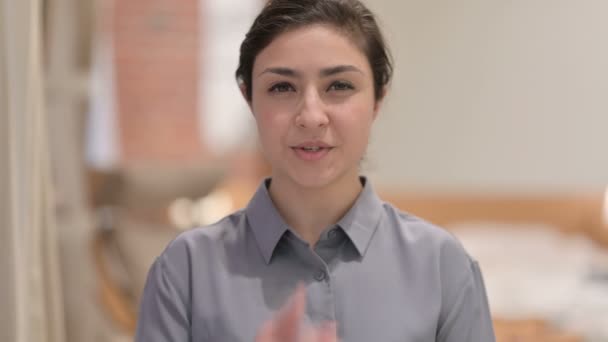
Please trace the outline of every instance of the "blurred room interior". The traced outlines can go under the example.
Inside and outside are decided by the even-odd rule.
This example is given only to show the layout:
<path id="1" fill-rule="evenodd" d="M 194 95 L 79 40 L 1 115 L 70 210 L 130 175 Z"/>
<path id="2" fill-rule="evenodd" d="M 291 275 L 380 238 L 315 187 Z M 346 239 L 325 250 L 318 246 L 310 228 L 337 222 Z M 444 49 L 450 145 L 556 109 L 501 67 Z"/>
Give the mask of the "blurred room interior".
<path id="1" fill-rule="evenodd" d="M 213 221 L 243 206 L 269 169 L 257 147 L 254 123 L 234 79 L 240 41 L 263 0 L 0 0 L 0 190 L 0 271 L 4 276 L 0 289 L 0 321 L 0 342 L 131 341 L 137 315 L 137 305 L 149 265 L 171 239 L 182 231 Z M 364 0 L 378 14 L 392 49 L 396 72 L 387 102 L 377 124 L 363 169 L 387 201 L 452 231 L 480 263 L 484 274 L 498 341 L 608 341 L 608 152 L 608 47 L 606 43 L 608 2 L 552 0 L 480 1 Z"/>

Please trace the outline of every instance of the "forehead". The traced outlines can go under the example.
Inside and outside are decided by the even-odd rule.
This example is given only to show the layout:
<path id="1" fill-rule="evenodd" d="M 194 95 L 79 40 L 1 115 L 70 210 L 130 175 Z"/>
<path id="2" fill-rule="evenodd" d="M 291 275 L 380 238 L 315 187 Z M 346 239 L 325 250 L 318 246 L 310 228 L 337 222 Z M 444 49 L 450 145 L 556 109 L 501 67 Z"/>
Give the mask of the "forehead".
<path id="1" fill-rule="evenodd" d="M 327 25 L 317 24 L 291 30 L 283 33 L 274 38 L 272 42 L 257 55 L 253 70 L 255 76 L 257 71 L 270 67 L 288 67 L 300 69 L 314 68 L 318 69 L 329 66 L 351 64 L 363 70 L 369 71 L 369 64 L 363 50 L 349 36 L 335 28 Z"/>

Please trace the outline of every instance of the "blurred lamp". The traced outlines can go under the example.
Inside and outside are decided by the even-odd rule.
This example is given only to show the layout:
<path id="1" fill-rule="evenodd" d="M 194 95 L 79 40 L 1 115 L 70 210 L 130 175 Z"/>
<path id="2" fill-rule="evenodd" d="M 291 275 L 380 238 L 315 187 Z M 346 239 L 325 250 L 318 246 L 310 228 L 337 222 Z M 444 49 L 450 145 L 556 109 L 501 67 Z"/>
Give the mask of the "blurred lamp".
<path id="1" fill-rule="evenodd" d="M 169 217 L 172 224 L 176 227 L 180 229 L 185 229 L 190 228 L 193 224 L 192 216 L 192 212 L 194 204 L 190 199 L 186 198 L 179 198 L 174 200 L 169 207 Z"/>
<path id="2" fill-rule="evenodd" d="M 193 214 L 193 218 L 197 225 L 208 225 L 216 222 L 230 213 L 233 209 L 233 203 L 232 198 L 228 192 L 217 190 L 202 198 L 196 203 Z"/>

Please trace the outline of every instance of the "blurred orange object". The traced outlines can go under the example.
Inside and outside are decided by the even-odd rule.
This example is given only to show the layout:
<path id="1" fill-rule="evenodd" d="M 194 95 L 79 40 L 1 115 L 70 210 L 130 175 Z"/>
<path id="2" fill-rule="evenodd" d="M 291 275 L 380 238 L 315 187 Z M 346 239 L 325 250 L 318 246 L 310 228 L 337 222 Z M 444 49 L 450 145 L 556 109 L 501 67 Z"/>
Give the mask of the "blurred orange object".
<path id="1" fill-rule="evenodd" d="M 495 333 L 497 342 L 583 342 L 583 337 L 573 334 L 565 332 L 557 331 L 545 321 L 541 319 L 526 319 L 518 320 L 500 319 L 496 318 L 494 322 Z"/>

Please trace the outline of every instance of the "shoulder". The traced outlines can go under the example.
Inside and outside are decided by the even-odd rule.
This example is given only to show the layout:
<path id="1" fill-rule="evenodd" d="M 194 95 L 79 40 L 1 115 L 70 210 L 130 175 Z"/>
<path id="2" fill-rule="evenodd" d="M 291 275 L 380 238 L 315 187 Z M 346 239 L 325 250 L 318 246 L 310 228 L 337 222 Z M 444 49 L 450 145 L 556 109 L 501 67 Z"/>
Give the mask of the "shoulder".
<path id="1" fill-rule="evenodd" d="M 435 261 L 437 266 L 442 273 L 450 273 L 453 269 L 455 272 L 470 268 L 473 261 L 458 239 L 450 232 L 444 228 L 411 214 L 401 210 L 388 203 L 384 203 L 384 221 L 389 230 L 418 254 L 422 254 Z"/>
<path id="2" fill-rule="evenodd" d="M 444 300 L 448 301 L 456 297 L 458 292 L 465 286 L 474 282 L 479 270 L 476 261 L 472 259 L 458 239 L 450 231 L 416 216 L 400 210 L 385 202 L 384 206 L 386 226 L 393 231 L 392 237 L 397 239 L 401 247 L 410 251 L 405 255 L 423 265 L 424 271 L 434 274 L 442 290 L 442 296 Z"/>
<path id="3" fill-rule="evenodd" d="M 221 252 L 222 248 L 225 244 L 238 239 L 244 232 L 246 228 L 246 217 L 243 210 L 239 210 L 223 218 L 217 222 L 212 224 L 195 228 L 182 232 L 173 240 L 169 243 L 159 257 L 160 262 L 167 263 L 177 263 L 189 267 L 198 260 L 208 260 L 212 259 L 214 254 Z"/>
<path id="4" fill-rule="evenodd" d="M 428 248 L 435 248 L 444 252 L 449 256 L 455 256 L 454 254 L 466 255 L 466 252 L 456 237 L 446 229 L 419 217 L 394 207 L 392 204 L 386 202 L 383 204 L 384 212 L 384 216 L 383 220 L 386 226 L 412 243 L 421 244 Z"/>

